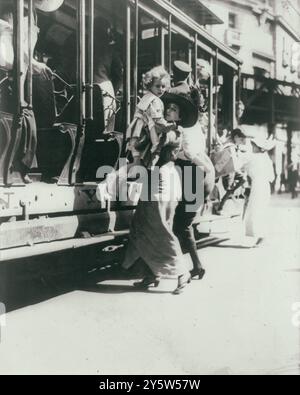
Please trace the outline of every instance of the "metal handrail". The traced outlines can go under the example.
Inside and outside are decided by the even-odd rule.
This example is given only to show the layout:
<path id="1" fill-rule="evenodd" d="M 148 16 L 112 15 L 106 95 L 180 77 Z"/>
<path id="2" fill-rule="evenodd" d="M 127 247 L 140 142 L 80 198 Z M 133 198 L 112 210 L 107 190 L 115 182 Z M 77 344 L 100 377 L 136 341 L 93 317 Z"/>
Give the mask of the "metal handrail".
<path id="1" fill-rule="evenodd" d="M 5 81 L 9 79 L 8 75 L 7 75 L 2 79 L 0 81 L 0 85 L 2 85 Z"/>
<path id="2" fill-rule="evenodd" d="M 58 95 L 62 98 L 66 99 L 66 103 L 63 107 L 59 113 L 57 110 L 57 108 L 55 108 L 56 116 L 56 118 L 59 118 L 64 112 L 70 103 L 74 98 L 75 97 L 75 93 L 70 96 L 72 97 L 68 98 L 67 93 L 67 88 L 68 88 L 74 91 L 74 88 L 60 76 L 56 73 L 54 73 L 56 72 L 52 73 L 52 78 L 54 79 L 56 78 L 65 85 L 63 89 L 59 91 L 58 90 L 54 90 L 54 95 Z"/>
<path id="3" fill-rule="evenodd" d="M 71 89 L 73 89 L 73 86 L 67 82 L 60 76 L 57 73 L 53 72 L 52 71 L 52 76 L 56 78 L 62 82 L 63 84 Z"/>

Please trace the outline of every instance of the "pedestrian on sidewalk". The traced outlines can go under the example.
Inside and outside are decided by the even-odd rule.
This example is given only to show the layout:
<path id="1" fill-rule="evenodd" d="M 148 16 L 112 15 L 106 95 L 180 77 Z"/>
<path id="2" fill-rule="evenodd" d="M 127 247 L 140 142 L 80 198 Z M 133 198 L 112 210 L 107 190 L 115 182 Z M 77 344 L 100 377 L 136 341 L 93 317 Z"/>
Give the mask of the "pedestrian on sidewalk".
<path id="1" fill-rule="evenodd" d="M 289 173 L 290 186 L 291 198 L 294 199 L 298 197 L 297 186 L 299 179 L 298 167 L 296 162 L 292 162 L 289 166 L 290 174 Z"/>
<path id="2" fill-rule="evenodd" d="M 254 237 L 256 242 L 255 246 L 258 246 L 264 242 L 266 234 L 267 212 L 271 195 L 271 182 L 273 182 L 275 176 L 272 162 L 267 152 L 274 148 L 274 141 L 267 139 L 258 137 L 256 138 L 251 138 L 251 146 L 252 150 L 247 157 L 243 168 L 246 172 L 251 182 L 250 194 L 244 216 L 246 236 Z"/>
<path id="3" fill-rule="evenodd" d="M 241 170 L 237 168 L 236 171 L 222 177 L 222 181 L 224 188 L 226 192 L 221 201 L 218 208 L 217 214 L 222 214 L 222 211 L 226 203 L 234 194 L 239 188 L 241 188 L 246 181 L 246 175 Z M 235 158 L 235 162 L 238 167 L 238 163 L 242 164 L 242 158 L 245 152 L 246 148 L 245 146 L 246 142 L 246 136 L 240 128 L 235 128 L 231 133 L 229 137 L 222 146 L 219 150 L 224 150 L 231 147 L 235 150 L 232 151 Z"/>

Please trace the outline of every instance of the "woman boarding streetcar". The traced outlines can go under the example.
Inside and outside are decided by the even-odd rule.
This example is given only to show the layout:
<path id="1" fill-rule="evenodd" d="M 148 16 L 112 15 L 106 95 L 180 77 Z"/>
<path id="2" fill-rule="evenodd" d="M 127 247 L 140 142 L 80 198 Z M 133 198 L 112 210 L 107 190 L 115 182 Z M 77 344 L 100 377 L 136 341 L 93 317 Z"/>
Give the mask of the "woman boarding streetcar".
<path id="1" fill-rule="evenodd" d="M 0 104 L 1 119 L 0 128 L 2 145 L 0 155 L 0 199 L 3 205 L 0 215 L 0 231 L 3 236 L 0 248 L 2 260 L 23 259 L 25 246 L 27 257 L 67 249 L 71 246 L 96 245 L 110 239 L 117 244 L 123 244 L 123 235 L 127 233 L 135 207 L 131 202 L 113 202 L 108 209 L 96 197 L 97 184 L 102 180 L 96 177 L 98 167 L 108 165 L 115 169 L 117 161 L 125 154 L 123 141 L 135 130 L 136 136 L 129 155 L 138 153 L 137 157 L 149 170 L 158 159 L 164 140 L 156 139 L 172 130 L 172 121 L 165 120 L 159 96 L 152 92 L 141 101 L 143 117 L 148 109 L 159 110 L 160 115 L 152 114 L 153 128 L 136 133 L 139 128 L 134 126 L 129 133 L 128 125 L 132 122 L 132 109 L 136 107 L 142 73 L 160 64 L 169 72 L 180 51 L 187 53 L 191 49 L 191 67 L 195 75 L 196 59 L 203 57 L 233 80 L 237 73 L 240 62 L 235 53 L 220 42 L 211 39 L 195 21 L 183 13 L 179 15 L 176 7 L 170 3 L 140 0 L 136 8 L 132 6 L 132 1 L 77 0 L 73 2 L 58 1 L 54 15 L 50 12 L 54 10 L 38 8 L 41 3 L 51 6 L 55 1 L 12 0 L 4 2 L 12 4 L 15 23 L 13 27 L 13 49 L 14 57 L 13 72 L 8 74 L 0 66 L 0 89 L 12 81 L 13 106 L 8 108 L 2 100 Z M 108 43 L 114 45 L 124 67 L 124 79 L 116 94 L 117 109 L 114 130 L 107 134 L 98 128 L 99 109 L 103 108 L 95 76 L 95 60 L 99 53 L 94 51 L 99 40 L 94 24 L 99 17 L 104 26 L 113 27 L 114 39 Z M 24 116 L 24 98 L 32 93 L 32 110 L 36 118 L 37 136 L 36 155 L 37 163 L 25 173 L 11 165 L 22 161 L 21 128 L 16 128 L 18 119 Z M 51 68 L 53 72 L 45 86 L 49 91 L 41 96 L 41 84 L 36 85 L 35 62 L 28 66 L 26 89 L 23 84 L 24 76 L 19 71 L 24 66 L 23 51 L 28 51 L 24 42 L 24 27 L 35 37 L 36 25 L 40 31 L 36 46 L 31 45 L 35 60 Z M 70 83 L 59 75 L 61 63 L 68 56 L 62 49 L 71 35 L 76 35 L 76 58 L 73 65 L 76 70 L 76 79 Z M 149 28 L 148 20 L 155 20 L 162 28 L 162 37 L 166 38 L 166 25 L 171 33 L 168 40 L 158 40 L 154 37 L 145 38 L 145 45 L 139 45 L 141 34 Z M 215 98 L 214 80 L 207 88 L 209 111 L 214 110 L 213 103 L 221 105 Z M 24 9 L 28 4 L 37 10 L 37 18 L 27 18 Z M 214 136 L 214 125 L 210 124 L 206 142 L 208 151 Z M 135 123 L 149 124 L 148 120 L 135 119 Z M 82 238 L 82 234 L 94 236 L 88 240 Z M 25 175 L 33 181 L 26 185 Z M 18 228 L 10 219 L 16 217 Z M 43 226 L 47 217 L 47 227 Z M 69 118 L 70 110 L 74 116 Z"/>
<path id="2" fill-rule="evenodd" d="M 197 122 L 198 116 L 196 107 L 187 99 L 181 96 L 167 94 L 161 97 L 166 106 L 166 121 L 172 121 L 174 130 L 160 136 L 160 157 L 157 163 L 159 171 L 159 186 L 151 185 L 151 192 L 158 191 L 151 195 L 152 201 L 140 201 L 132 221 L 130 240 L 123 267 L 127 269 L 131 266 L 140 258 L 147 264 L 148 273 L 142 282 L 134 284 L 139 287 L 147 288 L 151 285 L 158 286 L 159 278 L 166 275 L 178 275 L 178 285 L 174 293 L 179 295 L 192 278 L 190 274 L 179 242 L 174 233 L 173 226 L 176 208 L 182 197 L 181 172 L 175 168 L 175 161 L 182 148 L 182 137 L 183 127 L 191 127 Z"/>

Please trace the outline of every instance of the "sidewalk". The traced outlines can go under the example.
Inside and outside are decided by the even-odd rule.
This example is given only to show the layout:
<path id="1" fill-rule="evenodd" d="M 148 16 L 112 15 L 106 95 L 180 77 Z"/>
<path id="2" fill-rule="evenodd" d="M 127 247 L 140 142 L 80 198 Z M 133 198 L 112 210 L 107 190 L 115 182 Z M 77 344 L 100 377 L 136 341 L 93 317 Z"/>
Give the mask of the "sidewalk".
<path id="1" fill-rule="evenodd" d="M 299 247 L 300 225 L 300 198 L 296 203 L 285 196 L 274 196 L 269 220 L 271 232 L 268 246 L 258 249 L 244 249 L 222 246 L 207 248 L 199 251 L 208 273 L 203 281 L 194 281 L 182 296 L 174 296 L 168 293 L 177 286 L 175 280 L 164 280 L 159 288 L 146 292 L 133 290 L 132 281 L 122 280 L 107 281 L 56 297 L 35 305 L 9 313 L 6 319 L 6 326 L 2 331 L 2 341 L 0 345 L 0 373 L 121 374 L 300 374 L 299 365 L 300 354 L 299 329 L 292 325 L 293 304 L 300 301 L 300 254 Z"/>

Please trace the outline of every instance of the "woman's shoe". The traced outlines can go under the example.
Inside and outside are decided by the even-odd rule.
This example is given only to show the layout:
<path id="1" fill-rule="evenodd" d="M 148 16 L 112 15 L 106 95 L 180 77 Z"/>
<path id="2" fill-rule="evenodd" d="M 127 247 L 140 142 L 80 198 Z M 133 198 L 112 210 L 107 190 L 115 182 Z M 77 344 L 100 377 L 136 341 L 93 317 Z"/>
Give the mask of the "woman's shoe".
<path id="1" fill-rule="evenodd" d="M 136 282 L 133 285 L 137 288 L 142 289 L 146 289 L 150 287 L 151 286 L 155 287 L 155 288 L 159 286 L 160 281 L 158 277 L 152 276 L 154 277 L 145 277 L 142 281 Z"/>
<path id="2" fill-rule="evenodd" d="M 195 269 L 194 269 L 190 272 L 191 276 L 192 280 L 193 279 L 198 276 L 198 277 L 199 280 L 203 279 L 204 276 L 206 272 L 204 268 L 197 268 Z"/>
<path id="3" fill-rule="evenodd" d="M 26 175 L 23 175 L 23 182 L 26 184 L 31 184 L 33 182 L 31 178 L 30 178 L 28 174 L 24 174 Z"/>
<path id="4" fill-rule="evenodd" d="M 183 275 L 178 277 L 178 285 L 176 289 L 173 292 L 174 295 L 178 295 L 182 293 L 185 287 L 190 283 L 191 283 L 191 278 L 192 280 L 190 273 L 187 275 Z"/>
<path id="5" fill-rule="evenodd" d="M 257 248 L 257 247 L 261 247 L 261 246 L 265 245 L 266 241 L 265 238 L 261 237 L 260 236 L 257 240 L 255 245 L 253 246 Z"/>

